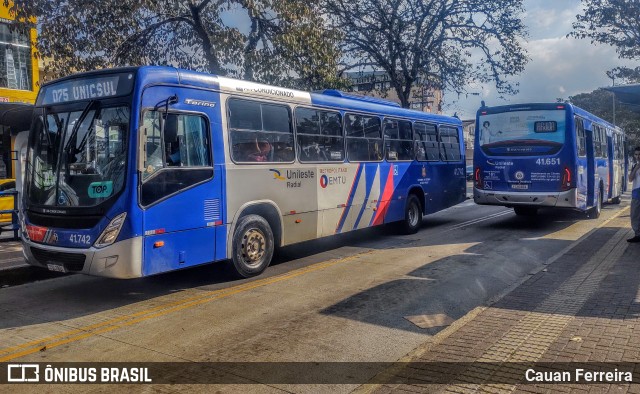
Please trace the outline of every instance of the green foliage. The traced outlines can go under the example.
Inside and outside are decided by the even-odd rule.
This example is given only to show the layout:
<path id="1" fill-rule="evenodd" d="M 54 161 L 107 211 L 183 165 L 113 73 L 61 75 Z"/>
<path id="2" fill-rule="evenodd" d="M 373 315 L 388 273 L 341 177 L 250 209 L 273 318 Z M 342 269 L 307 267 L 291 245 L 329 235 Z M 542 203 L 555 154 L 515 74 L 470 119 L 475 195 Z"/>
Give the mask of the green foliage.
<path id="1" fill-rule="evenodd" d="M 578 38 L 590 38 L 592 43 L 601 43 L 615 46 L 620 58 L 635 59 L 640 58 L 640 2 L 636 0 L 581 0 L 584 7 L 584 13 L 577 15 L 577 21 L 573 23 L 573 32 L 569 35 Z"/>
<path id="2" fill-rule="evenodd" d="M 43 58 L 47 59 L 45 72 L 55 78 L 80 71 L 129 65 L 169 65 L 302 89 L 339 86 L 343 82 L 336 78 L 336 67 L 340 55 L 337 45 L 338 35 L 333 31 L 326 29 L 315 1 L 293 0 L 106 0 L 97 1 L 76 0 L 15 0 L 12 11 L 23 24 L 29 24 L 28 17 L 33 16 L 37 18 L 40 31 L 37 48 Z"/>
<path id="3" fill-rule="evenodd" d="M 569 97 L 569 102 L 613 124 L 613 94 L 603 89 L 599 89 L 589 93 L 584 93 Z M 630 146 L 640 146 L 640 113 L 616 101 L 615 106 L 615 124 L 625 131 Z"/>
<path id="4" fill-rule="evenodd" d="M 577 15 L 577 21 L 573 23 L 573 31 L 568 35 L 577 38 L 590 39 L 592 43 L 600 43 L 614 46 L 620 58 L 631 59 L 640 59 L 640 2 L 636 0 L 582 0 L 584 10 L 582 14 Z M 640 67 L 633 69 L 621 67 L 608 72 L 609 77 L 621 80 L 625 83 L 632 83 L 640 81 Z"/>
<path id="5" fill-rule="evenodd" d="M 498 92 L 505 94 L 517 93 L 516 86 L 507 78 L 522 72 L 528 59 L 521 42 L 527 35 L 521 17 L 523 12 L 522 0 L 364 0 L 357 1 L 337 0 L 322 0 L 327 17 L 335 30 L 343 32 L 344 36 L 342 43 L 345 69 L 371 69 L 384 71 L 389 75 L 391 84 L 404 107 L 408 107 L 412 87 L 419 85 L 443 89 L 447 88 L 463 94 L 470 82 L 481 83 L 495 82 Z"/>

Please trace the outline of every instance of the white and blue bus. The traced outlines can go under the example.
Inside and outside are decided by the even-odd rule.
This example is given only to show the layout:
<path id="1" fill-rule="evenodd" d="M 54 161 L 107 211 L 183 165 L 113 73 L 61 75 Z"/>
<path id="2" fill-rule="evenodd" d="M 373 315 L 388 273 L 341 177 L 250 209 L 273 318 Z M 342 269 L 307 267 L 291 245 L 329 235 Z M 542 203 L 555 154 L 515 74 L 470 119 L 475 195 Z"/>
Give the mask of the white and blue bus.
<path id="1" fill-rule="evenodd" d="M 404 109 L 389 101 L 352 95 L 332 90 L 310 93 L 166 67 L 141 67 L 98 71 L 71 76 L 43 85 L 38 96 L 29 141 L 23 232 L 24 252 L 28 263 L 53 270 L 120 278 L 140 277 L 221 260 L 230 260 L 240 276 L 247 277 L 261 273 L 271 261 L 273 248 L 387 223 L 397 223 L 406 234 L 418 231 L 424 214 L 436 212 L 466 200 L 465 162 L 461 122 L 455 118 Z"/>
<path id="2" fill-rule="evenodd" d="M 474 202 L 483 205 L 499 205 L 514 208 L 517 215 L 535 215 L 538 209 L 544 207 L 568 208 L 589 213 L 589 217 L 599 217 L 603 202 L 619 203 L 621 194 L 626 190 L 626 170 L 628 163 L 625 145 L 625 135 L 621 129 L 573 105 L 556 103 L 552 104 L 523 104 L 480 108 L 477 114 L 476 123 L 477 130 L 474 148 Z"/>

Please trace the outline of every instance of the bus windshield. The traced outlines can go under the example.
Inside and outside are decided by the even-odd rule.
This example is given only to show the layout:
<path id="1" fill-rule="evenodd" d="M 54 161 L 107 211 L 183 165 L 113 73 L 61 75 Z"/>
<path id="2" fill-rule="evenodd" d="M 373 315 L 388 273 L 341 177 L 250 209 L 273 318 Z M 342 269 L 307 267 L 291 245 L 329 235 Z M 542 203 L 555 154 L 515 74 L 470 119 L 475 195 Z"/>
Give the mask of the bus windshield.
<path id="1" fill-rule="evenodd" d="M 130 117 L 130 109 L 126 106 L 103 107 L 99 101 L 93 100 L 72 109 L 56 111 L 46 108 L 35 109 L 29 143 L 29 159 L 26 183 L 29 203 L 47 206 L 86 207 L 99 205 L 123 189 L 126 164 L 126 140 Z"/>
<path id="2" fill-rule="evenodd" d="M 566 127 L 565 110 L 527 110 L 481 115 L 478 121 L 479 132 L 477 137 L 481 148 L 487 153 L 516 154 L 522 154 L 529 153 L 533 154 L 556 153 L 565 141 Z"/>

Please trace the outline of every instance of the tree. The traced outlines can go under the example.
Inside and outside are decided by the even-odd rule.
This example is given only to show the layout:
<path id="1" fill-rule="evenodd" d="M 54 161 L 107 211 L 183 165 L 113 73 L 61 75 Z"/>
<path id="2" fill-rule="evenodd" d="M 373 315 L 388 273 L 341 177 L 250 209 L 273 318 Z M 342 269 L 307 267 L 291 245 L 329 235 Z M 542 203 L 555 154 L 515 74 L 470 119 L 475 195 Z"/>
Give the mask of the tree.
<path id="1" fill-rule="evenodd" d="M 37 49 L 48 61 L 48 71 L 56 77 L 79 71 L 126 65 L 165 64 L 267 83 L 277 83 L 305 89 L 337 84 L 336 69 L 339 56 L 336 33 L 325 28 L 316 1 L 289 0 L 65 0 L 58 2 L 47 0 L 15 0 L 12 10 L 23 24 L 28 24 L 28 17 L 36 16 L 40 27 Z"/>
<path id="2" fill-rule="evenodd" d="M 636 0 L 582 0 L 584 12 L 576 16 L 577 21 L 573 23 L 573 31 L 568 35 L 579 39 L 590 38 L 592 43 L 600 43 L 614 46 L 620 58 L 629 59 L 640 59 L 640 14 L 640 2 Z M 634 82 L 640 80 L 640 67 L 634 69 L 624 68 L 617 68 L 608 73 L 610 77 L 614 77 L 627 82 Z"/>
<path id="3" fill-rule="evenodd" d="M 598 89 L 589 93 L 584 93 L 569 97 L 568 101 L 573 104 L 613 124 L 613 102 L 612 93 L 602 89 Z M 615 124 L 625 131 L 630 146 L 636 146 L 640 145 L 640 113 L 632 110 L 622 104 L 616 100 Z"/>
<path id="4" fill-rule="evenodd" d="M 585 13 L 577 15 L 577 21 L 573 23 L 573 31 L 570 35 L 577 38 L 590 38 L 593 43 L 602 43 L 615 46 L 620 58 L 634 59 L 640 57 L 640 21 L 638 17 L 640 13 L 640 3 L 636 0 L 582 0 Z"/>
<path id="5" fill-rule="evenodd" d="M 397 94 L 403 107 L 408 107 L 412 87 L 418 84 L 440 89 L 449 88 L 458 93 L 463 93 L 470 82 L 485 83 L 493 81 L 500 93 L 511 94 L 517 91 L 507 77 L 521 73 L 528 59 L 520 41 L 527 34 L 519 15 L 522 11 L 522 0 L 363 0 L 359 1 L 337 0 L 323 0 L 325 12 L 332 27 L 345 35 L 341 45 L 344 55 L 345 70 L 356 68 L 382 70 L 389 74 L 391 87 Z"/>

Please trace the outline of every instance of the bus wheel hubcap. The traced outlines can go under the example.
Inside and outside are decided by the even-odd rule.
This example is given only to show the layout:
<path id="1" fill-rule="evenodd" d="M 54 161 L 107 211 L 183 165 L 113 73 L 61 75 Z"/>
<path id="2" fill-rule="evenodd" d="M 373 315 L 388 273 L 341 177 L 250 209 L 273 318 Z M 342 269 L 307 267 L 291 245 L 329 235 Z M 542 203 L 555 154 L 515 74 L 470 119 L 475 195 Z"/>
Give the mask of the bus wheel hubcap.
<path id="1" fill-rule="evenodd" d="M 418 217 L 417 207 L 414 205 L 412 205 L 409 210 L 408 214 L 409 218 L 409 222 L 411 226 L 413 226 L 417 225 Z"/>
<path id="2" fill-rule="evenodd" d="M 258 229 L 252 229 L 247 232 L 243 238 L 242 253 L 245 261 L 250 265 L 257 265 L 262 258 L 265 254 L 265 249 L 266 241 L 264 235 Z"/>

